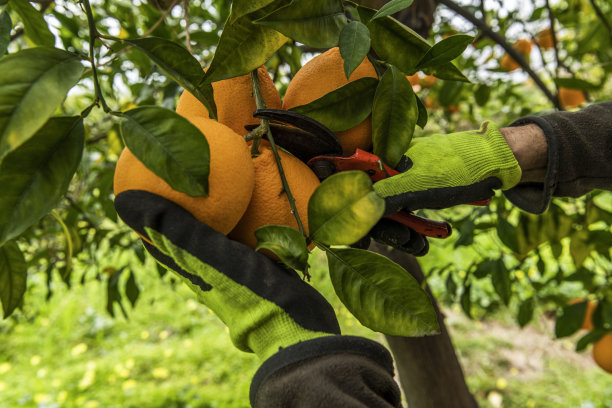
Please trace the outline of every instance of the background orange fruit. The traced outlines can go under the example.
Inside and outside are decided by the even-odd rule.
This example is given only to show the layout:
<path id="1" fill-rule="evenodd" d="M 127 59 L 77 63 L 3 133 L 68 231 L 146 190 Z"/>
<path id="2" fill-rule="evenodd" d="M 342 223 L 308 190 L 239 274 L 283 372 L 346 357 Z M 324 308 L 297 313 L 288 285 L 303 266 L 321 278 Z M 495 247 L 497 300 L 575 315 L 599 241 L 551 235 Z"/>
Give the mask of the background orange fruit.
<path id="1" fill-rule="evenodd" d="M 247 144 L 242 137 L 226 126 L 213 120 L 201 116 L 188 118 L 205 136 L 209 144 L 210 156 L 209 197 L 192 197 L 174 189 L 150 170 L 125 147 L 117 163 L 114 176 L 114 191 L 115 195 L 127 190 L 143 190 L 160 195 L 176 203 L 186 209 L 197 219 L 224 234 L 230 233 L 244 213 L 250 201 L 254 186 L 254 169 Z"/>
<path id="2" fill-rule="evenodd" d="M 562 107 L 567 108 L 572 108 L 577 107 L 585 103 L 586 99 L 583 91 L 575 89 L 559 88 L 559 101 Z"/>
<path id="3" fill-rule="evenodd" d="M 255 173 L 255 187 L 248 207 L 244 215 L 228 236 L 253 248 L 256 248 L 257 241 L 254 234 L 255 230 L 262 226 L 271 224 L 276 225 L 287 225 L 298 229 L 297 222 L 292 212 L 287 196 L 284 191 L 274 156 L 269 144 L 264 142 L 260 147 L 260 156 L 253 158 Z M 297 210 L 303 225 L 307 230 L 308 220 L 307 207 L 310 197 L 320 182 L 318 178 L 306 164 L 289 154 L 279 150 L 281 161 L 288 184 L 294 197 Z"/>
<path id="4" fill-rule="evenodd" d="M 213 83 L 214 100 L 217 107 L 218 121 L 227 126 L 240 135 L 246 134 L 245 125 L 258 124 L 259 120 L 253 117 L 253 112 L 257 109 L 252 91 L 251 74 L 231 78 Z M 176 112 L 189 119 L 197 117 L 209 118 L 209 114 L 205 106 L 188 91 L 184 91 L 179 99 Z M 278 92 L 272 80 L 265 67 L 261 66 L 257 71 L 263 98 L 267 108 L 281 109 L 281 100 Z"/>
<path id="5" fill-rule="evenodd" d="M 586 309 L 581 329 L 586 330 L 593 330 L 594 327 L 592 321 L 592 317 L 595 310 L 597 306 L 597 302 L 594 300 L 589 300 L 586 305 Z M 574 298 L 567 303 L 570 305 L 586 301 L 584 298 Z"/>
<path id="6" fill-rule="evenodd" d="M 543 30 L 537 34 L 536 39 L 536 43 L 540 48 L 544 50 L 551 49 L 554 47 L 553 37 L 552 36 L 551 29 L 550 27 Z"/>
<path id="7" fill-rule="evenodd" d="M 361 78 L 368 77 L 377 78 L 376 70 L 366 57 L 347 80 L 343 67 L 344 63 L 337 46 L 315 57 L 306 63 L 296 74 L 289 84 L 283 100 L 283 109 L 287 110 L 297 106 L 305 105 L 344 85 Z M 335 133 L 342 145 L 344 154 L 353 154 L 356 148 L 367 150 L 371 145 L 371 118 L 370 116 L 353 128 Z"/>
<path id="8" fill-rule="evenodd" d="M 594 343 L 592 351 L 593 359 L 601 368 L 607 372 L 612 374 L 612 334 L 606 334 L 595 343 Z"/>

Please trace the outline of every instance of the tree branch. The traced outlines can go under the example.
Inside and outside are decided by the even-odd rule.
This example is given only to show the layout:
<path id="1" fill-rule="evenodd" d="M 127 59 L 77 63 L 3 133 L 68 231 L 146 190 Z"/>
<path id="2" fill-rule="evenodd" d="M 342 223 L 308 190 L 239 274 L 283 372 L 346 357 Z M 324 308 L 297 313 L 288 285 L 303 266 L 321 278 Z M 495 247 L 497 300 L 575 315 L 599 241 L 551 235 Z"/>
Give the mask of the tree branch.
<path id="1" fill-rule="evenodd" d="M 558 99 L 546 86 L 539 76 L 533 71 L 523 56 L 509 44 L 503 36 L 496 32 L 487 24 L 482 20 L 479 19 L 467 10 L 450 0 L 438 0 L 438 3 L 447 7 L 467 20 L 478 28 L 486 35 L 502 47 L 521 67 L 534 81 L 534 82 L 557 109 L 561 109 Z"/>
<path id="2" fill-rule="evenodd" d="M 612 26 L 601 9 L 597 4 L 595 0 L 590 0 L 590 2 L 595 12 L 598 17 L 606 27 L 610 35 L 610 39 L 612 40 Z"/>

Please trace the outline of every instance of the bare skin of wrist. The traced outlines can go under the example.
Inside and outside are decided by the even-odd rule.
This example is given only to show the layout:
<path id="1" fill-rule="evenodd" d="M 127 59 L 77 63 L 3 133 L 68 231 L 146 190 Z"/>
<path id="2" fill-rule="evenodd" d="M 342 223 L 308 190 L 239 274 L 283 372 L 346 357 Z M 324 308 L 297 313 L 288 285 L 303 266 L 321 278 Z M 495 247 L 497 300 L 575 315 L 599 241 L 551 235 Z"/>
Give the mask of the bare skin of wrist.
<path id="1" fill-rule="evenodd" d="M 540 127 L 534 124 L 529 124 L 522 126 L 501 128 L 500 131 L 506 140 L 522 170 L 521 182 L 543 182 L 546 174 L 548 151 L 547 153 L 547 142 L 544 133 Z"/>

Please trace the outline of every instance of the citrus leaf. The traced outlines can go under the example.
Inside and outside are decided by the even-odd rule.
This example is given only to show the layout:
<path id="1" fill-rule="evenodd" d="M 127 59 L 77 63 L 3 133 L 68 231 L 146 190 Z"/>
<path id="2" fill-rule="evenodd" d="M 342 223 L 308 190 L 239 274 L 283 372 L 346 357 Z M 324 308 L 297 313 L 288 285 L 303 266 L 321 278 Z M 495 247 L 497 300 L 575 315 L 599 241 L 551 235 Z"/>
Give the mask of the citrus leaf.
<path id="1" fill-rule="evenodd" d="M 371 180 L 366 173 L 358 171 L 346 171 L 335 174 L 324 180 L 311 196 L 308 206 L 308 216 L 309 230 L 313 240 L 329 245 L 349 245 L 356 242 L 367 234 L 383 215 L 385 206 L 384 200 L 373 191 Z"/>
<path id="2" fill-rule="evenodd" d="M 416 124 L 423 129 L 426 125 L 428 121 L 428 114 L 426 106 L 424 104 L 419 97 L 415 94 L 415 98 L 417 102 L 418 112 L 418 118 Z"/>
<path id="3" fill-rule="evenodd" d="M 362 23 L 357 21 L 353 21 L 342 29 L 339 39 L 339 47 L 340 53 L 344 61 L 344 71 L 347 79 L 351 74 L 363 61 L 370 49 L 370 42 L 369 29 Z"/>
<path id="4" fill-rule="evenodd" d="M 438 78 L 443 79 L 454 81 L 469 82 L 471 81 L 451 62 L 436 67 L 430 68 L 424 68 L 423 71 L 427 74 L 433 75 Z"/>
<path id="5" fill-rule="evenodd" d="M 392 0 L 382 6 L 372 17 L 372 19 L 375 19 L 391 15 L 398 12 L 411 6 L 414 0 Z"/>
<path id="6" fill-rule="evenodd" d="M 289 4 L 256 21 L 256 23 L 269 27 L 281 33 L 294 40 L 315 48 L 329 48 L 337 46 L 340 32 L 347 23 L 347 19 L 344 13 L 344 8 L 341 0 L 294 0 Z"/>
<path id="7" fill-rule="evenodd" d="M 14 54 L 6 56 L 0 60 L 0 161 L 9 152 L 15 149 L 34 135 L 55 111 L 65 97 L 69 89 L 77 83 L 84 69 L 77 56 L 59 49 L 41 47 L 25 49 Z"/>
<path id="8" fill-rule="evenodd" d="M 465 286 L 460 298 L 460 304 L 462 309 L 466 315 L 470 318 L 472 318 L 472 313 L 471 309 L 472 305 L 471 294 L 471 285 L 469 284 Z"/>
<path id="9" fill-rule="evenodd" d="M 82 155 L 84 143 L 84 132 L 82 117 L 57 117 L 51 119 L 28 141 L 7 155 L 0 165 L 0 183 L 2 190 L 0 197 L 0 245 L 20 234 L 46 214 L 58 203 L 65 193 L 72 177 L 76 171 Z"/>
<path id="10" fill-rule="evenodd" d="M 247 17 L 242 17 L 231 23 L 226 23 L 212 61 L 204 77 L 204 82 L 209 83 L 246 74 L 262 65 L 289 39 L 275 30 L 262 25 L 252 23 Z"/>
<path id="11" fill-rule="evenodd" d="M 495 291 L 502 300 L 505 305 L 508 305 L 511 295 L 511 283 L 509 273 L 504 263 L 500 258 L 495 263 L 495 267 L 492 272 L 491 279 L 493 286 Z"/>
<path id="12" fill-rule="evenodd" d="M 8 45 L 10 42 L 10 34 L 12 27 L 12 22 L 9 14 L 5 9 L 0 15 L 0 58 L 6 53 Z"/>
<path id="13" fill-rule="evenodd" d="M 506 246 L 511 250 L 516 253 L 520 252 L 518 237 L 516 228 L 511 224 L 503 217 L 499 217 L 498 222 L 496 227 L 498 236 L 502 242 Z"/>
<path id="14" fill-rule="evenodd" d="M 216 119 L 217 112 L 212 91 L 212 87 L 209 83 L 200 85 L 204 76 L 204 72 L 199 62 L 187 50 L 177 43 L 162 38 L 150 37 L 137 39 L 127 39 L 123 41 L 133 46 L 145 54 L 167 74 L 184 88 L 194 95 L 198 100 L 204 104 L 212 118 Z"/>
<path id="15" fill-rule="evenodd" d="M 450 62 L 462 54 L 469 44 L 473 42 L 474 37 L 463 34 L 458 34 L 449 37 L 433 45 L 426 53 L 418 64 L 417 68 L 435 67 L 443 65 Z"/>
<path id="16" fill-rule="evenodd" d="M 140 295 L 140 290 L 136 282 L 134 273 L 131 270 L 129 276 L 125 284 L 125 293 L 133 308 L 134 307 Z"/>
<path id="17" fill-rule="evenodd" d="M 371 113 L 374 96 L 378 82 L 376 78 L 364 77 L 351 82 L 332 91 L 318 99 L 307 104 L 295 107 L 289 110 L 306 115 L 316 120 L 333 131 L 340 131 L 350 129 L 365 120 Z"/>
<path id="18" fill-rule="evenodd" d="M 436 334 L 439 330 L 435 311 L 428 295 L 419 284 L 416 279 L 400 266 L 383 256 L 369 251 L 356 249 L 334 249 L 327 252 L 331 280 L 337 295 L 350 312 L 367 328 L 390 335 L 415 337 Z"/>
<path id="19" fill-rule="evenodd" d="M 251 13 L 252 13 L 265 7 L 277 0 L 233 0 L 231 13 L 230 22 L 234 22 L 239 18 Z"/>
<path id="20" fill-rule="evenodd" d="M 574 261 L 575 266 L 578 268 L 581 266 L 594 248 L 593 244 L 589 242 L 589 234 L 587 229 L 583 229 L 573 233 L 571 236 L 570 247 L 570 253 Z"/>
<path id="21" fill-rule="evenodd" d="M 25 35 L 35 44 L 40 46 L 53 47 L 55 43 L 55 38 L 49 29 L 43 15 L 26 0 L 11 0 L 11 6 L 20 17 L 24 27 Z"/>
<path id="22" fill-rule="evenodd" d="M 601 329 L 596 329 L 587 333 L 587 334 L 580 338 L 576 345 L 576 352 L 584 351 L 588 345 L 596 342 L 600 339 L 606 334 L 609 333 L 605 330 Z"/>
<path id="23" fill-rule="evenodd" d="M 21 303 L 26 289 L 27 271 L 25 259 L 21 251 L 15 241 L 9 241 L 0 247 L 0 299 L 3 309 L 3 318 L 10 316 L 13 312 Z"/>
<path id="24" fill-rule="evenodd" d="M 521 303 L 519 307 L 517 319 L 518 324 L 522 328 L 526 326 L 533 318 L 534 311 L 535 307 L 535 302 L 532 296 Z"/>
<path id="25" fill-rule="evenodd" d="M 599 84 L 594 84 L 582 79 L 574 78 L 555 78 L 554 81 L 558 87 L 581 90 L 590 91 L 595 91 L 599 89 L 604 85 L 605 81 Z"/>
<path id="26" fill-rule="evenodd" d="M 272 225 L 269 225 L 258 228 L 255 232 L 255 236 L 258 240 L 256 250 L 266 249 L 272 252 L 280 258 L 283 263 L 292 268 L 300 271 L 304 271 L 308 264 L 308 250 L 305 238 L 299 231 L 289 226 Z"/>
<path id="27" fill-rule="evenodd" d="M 374 148 L 373 152 L 391 167 L 395 167 L 408 149 L 410 144 L 419 115 L 418 105 L 411 85 L 405 75 L 394 66 L 390 66 L 381 79 L 375 94 L 372 113 L 372 136 Z"/>
<path id="28" fill-rule="evenodd" d="M 208 144 L 201 131 L 187 120 L 173 111 L 159 107 L 147 106 L 133 109 L 124 113 L 120 124 L 121 133 L 126 145 L 135 156 L 148 168 L 164 180 L 174 189 L 185 193 L 191 196 L 207 196 L 210 154 Z"/>
<path id="29" fill-rule="evenodd" d="M 581 302 L 570 305 L 568 305 L 562 308 L 562 314 L 557 316 L 555 323 L 555 334 L 557 338 L 567 337 L 575 333 L 581 329 L 586 311 L 587 306 L 587 302 Z"/>

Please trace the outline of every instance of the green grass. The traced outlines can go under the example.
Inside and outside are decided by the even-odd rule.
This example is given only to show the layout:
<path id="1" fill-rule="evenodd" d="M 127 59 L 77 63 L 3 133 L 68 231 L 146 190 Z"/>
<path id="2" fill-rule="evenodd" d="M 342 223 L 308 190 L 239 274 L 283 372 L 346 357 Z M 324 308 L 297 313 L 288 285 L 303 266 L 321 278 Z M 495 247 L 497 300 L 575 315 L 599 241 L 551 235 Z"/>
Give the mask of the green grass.
<path id="1" fill-rule="evenodd" d="M 55 295 L 46 303 L 44 285 L 31 279 L 24 309 L 13 318 L 0 322 L 0 408 L 29 407 L 45 408 L 58 407 L 94 408 L 99 407 L 190 407 L 194 408 L 215 407 L 231 408 L 248 407 L 249 381 L 260 363 L 255 356 L 237 351 L 231 344 L 224 325 L 202 305 L 198 304 L 190 291 L 180 283 L 172 290 L 168 275 L 160 280 L 151 262 L 146 269 L 137 271 L 141 296 L 135 309 L 130 311 L 128 321 L 120 316 L 113 319 L 105 311 L 105 286 L 93 279 L 84 285 L 75 284 L 71 290 L 56 282 Z M 588 355 L 579 356 L 563 347 L 563 342 L 553 340 L 546 327 L 530 328 L 529 335 L 537 346 L 531 349 L 515 339 L 526 337 L 526 333 L 500 319 L 483 323 L 470 321 L 449 309 L 449 324 L 471 388 L 484 407 L 496 407 L 489 400 L 501 398 L 505 407 L 612 407 L 612 379 L 592 364 Z M 316 252 L 313 258 L 313 283 L 335 306 L 344 332 L 382 340 L 381 336 L 359 325 L 334 296 L 326 273 L 324 255 Z M 528 362 L 536 356 L 539 365 L 531 367 Z M 559 353 L 545 353 L 547 349 L 562 349 Z M 568 362 L 567 356 L 577 357 Z"/>

